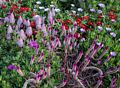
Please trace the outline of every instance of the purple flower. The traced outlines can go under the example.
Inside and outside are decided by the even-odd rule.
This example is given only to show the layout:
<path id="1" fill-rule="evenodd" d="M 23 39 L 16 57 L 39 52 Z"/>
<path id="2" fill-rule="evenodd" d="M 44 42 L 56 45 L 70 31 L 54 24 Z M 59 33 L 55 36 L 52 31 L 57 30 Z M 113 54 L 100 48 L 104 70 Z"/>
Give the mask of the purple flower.
<path id="1" fill-rule="evenodd" d="M 18 67 L 14 65 L 10 65 L 6 68 L 9 70 L 17 70 Z"/>
<path id="2" fill-rule="evenodd" d="M 111 57 L 112 56 L 116 56 L 116 53 L 114 52 L 110 52 Z"/>
<path id="3" fill-rule="evenodd" d="M 30 48 L 38 49 L 39 47 L 38 43 L 36 41 L 32 40 L 31 40 L 28 45 Z"/>
<path id="4" fill-rule="evenodd" d="M 105 4 L 101 3 L 99 3 L 98 6 L 102 8 L 106 7 L 105 6 Z"/>

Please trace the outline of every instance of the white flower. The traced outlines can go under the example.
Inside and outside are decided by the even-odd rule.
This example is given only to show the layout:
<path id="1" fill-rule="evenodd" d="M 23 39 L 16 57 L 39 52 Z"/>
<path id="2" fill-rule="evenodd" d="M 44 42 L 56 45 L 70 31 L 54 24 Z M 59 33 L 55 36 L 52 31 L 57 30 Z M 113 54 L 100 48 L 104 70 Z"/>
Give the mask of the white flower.
<path id="1" fill-rule="evenodd" d="M 52 6 L 52 8 L 56 6 L 54 5 L 50 5 L 51 8 Z"/>
<path id="2" fill-rule="evenodd" d="M 81 28 L 80 30 L 81 32 L 85 32 L 85 29 Z"/>
<path id="3" fill-rule="evenodd" d="M 24 43 L 22 39 L 21 38 L 16 41 L 18 42 L 16 42 L 19 47 L 23 47 L 24 45 Z"/>
<path id="4" fill-rule="evenodd" d="M 45 12 L 49 11 L 49 8 L 45 8 L 44 10 Z"/>
<path id="5" fill-rule="evenodd" d="M 10 24 L 7 29 L 7 33 L 10 34 L 8 33 L 13 33 L 13 30 Z"/>
<path id="6" fill-rule="evenodd" d="M 112 56 L 116 56 L 116 53 L 114 52 L 110 52 L 111 57 Z"/>
<path id="7" fill-rule="evenodd" d="M 42 3 L 39 1 L 37 1 L 36 4 L 40 5 Z"/>
<path id="8" fill-rule="evenodd" d="M 76 14 L 76 11 L 72 10 L 72 13 L 75 14 Z"/>
<path id="9" fill-rule="evenodd" d="M 84 10 L 81 8 L 76 9 L 80 12 L 82 12 Z"/>
<path id="10" fill-rule="evenodd" d="M 104 8 L 105 6 L 105 4 L 101 3 L 99 3 L 98 6 L 101 6 L 99 7 Z"/>
<path id="11" fill-rule="evenodd" d="M 55 9 L 55 12 L 60 12 L 60 9 Z"/>
<path id="12" fill-rule="evenodd" d="M 33 9 L 34 12 L 38 11 L 36 10 L 38 9 Z"/>
<path id="13" fill-rule="evenodd" d="M 75 7 L 75 5 L 73 4 L 70 5 L 73 7 Z"/>
<path id="14" fill-rule="evenodd" d="M 111 28 L 106 28 L 107 31 L 111 31 Z"/>
<path id="15" fill-rule="evenodd" d="M 95 9 L 93 8 L 90 9 L 91 12 L 95 12 Z"/>
<path id="16" fill-rule="evenodd" d="M 98 42 L 96 43 L 99 47 L 101 44 L 101 43 Z M 103 48 L 104 44 L 102 44 L 102 46 Z"/>
<path id="17" fill-rule="evenodd" d="M 43 10 L 45 8 L 43 7 L 39 7 L 40 10 Z"/>
<path id="18" fill-rule="evenodd" d="M 81 42 L 85 41 L 85 38 L 83 38 L 82 37 Z"/>
<path id="19" fill-rule="evenodd" d="M 120 43 L 120 38 L 118 40 Z"/>
<path id="20" fill-rule="evenodd" d="M 116 34 L 113 32 L 112 32 L 110 34 L 112 37 L 116 37 Z"/>
<path id="21" fill-rule="evenodd" d="M 97 13 L 101 14 L 102 12 L 102 10 L 98 10 Z"/>
<path id="22" fill-rule="evenodd" d="M 29 26 L 26 30 L 27 37 L 28 36 L 32 36 L 32 28 L 30 27 Z"/>
<path id="23" fill-rule="evenodd" d="M 101 31 L 104 29 L 100 26 L 98 26 L 98 30 Z"/>

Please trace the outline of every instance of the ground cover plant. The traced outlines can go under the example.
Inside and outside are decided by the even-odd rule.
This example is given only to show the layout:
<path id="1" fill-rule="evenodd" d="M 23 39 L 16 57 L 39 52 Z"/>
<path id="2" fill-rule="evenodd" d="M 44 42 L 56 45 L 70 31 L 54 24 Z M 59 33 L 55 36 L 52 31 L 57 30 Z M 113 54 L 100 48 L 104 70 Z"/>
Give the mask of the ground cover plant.
<path id="1" fill-rule="evenodd" d="M 25 0 L 21 1 L 21 0 L 16 1 L 14 0 L 1 0 L 0 3 L 0 64 L 0 84 L 1 88 L 62 88 L 120 88 L 120 36 L 119 24 L 120 20 L 120 1 L 114 0 L 99 0 L 101 1 L 93 0 L 74 0 L 73 4 L 70 0 L 42 0 L 40 1 L 32 0 L 28 2 Z"/>

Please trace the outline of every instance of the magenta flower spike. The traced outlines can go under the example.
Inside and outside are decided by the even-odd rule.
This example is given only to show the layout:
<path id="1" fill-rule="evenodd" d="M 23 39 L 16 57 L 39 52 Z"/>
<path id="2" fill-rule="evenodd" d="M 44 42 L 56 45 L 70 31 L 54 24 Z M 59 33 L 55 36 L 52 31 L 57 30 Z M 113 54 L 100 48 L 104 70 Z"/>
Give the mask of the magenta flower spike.
<path id="1" fill-rule="evenodd" d="M 42 52 L 39 58 L 38 63 L 41 62 L 44 57 L 44 52 Z"/>
<path id="2" fill-rule="evenodd" d="M 18 72 L 20 76 L 24 76 L 24 74 L 20 68 L 19 66 L 17 69 L 17 73 Z"/>
<path id="3" fill-rule="evenodd" d="M 13 65 L 10 65 L 6 68 L 9 70 L 17 70 L 17 66 Z"/>
<path id="4" fill-rule="evenodd" d="M 110 88 L 116 88 L 115 83 L 117 80 L 118 79 L 114 76 L 111 81 Z"/>
<path id="5" fill-rule="evenodd" d="M 45 79 L 47 76 L 47 72 L 44 72 L 42 79 Z"/>
<path id="6" fill-rule="evenodd" d="M 39 44 L 35 41 L 34 40 L 30 40 L 28 44 L 29 47 L 31 48 L 38 49 L 39 48 Z"/>
<path id="7" fill-rule="evenodd" d="M 74 62 L 72 70 L 75 71 L 76 71 L 77 67 L 77 64 L 75 63 Z"/>
<path id="8" fill-rule="evenodd" d="M 33 64 L 35 59 L 33 55 L 30 62 L 30 66 L 31 65 Z"/>
<path id="9" fill-rule="evenodd" d="M 42 75 L 44 72 L 44 68 L 42 67 L 38 73 L 40 75 Z"/>
<path id="10" fill-rule="evenodd" d="M 75 63 L 78 63 L 80 59 L 81 59 L 83 55 L 83 51 L 80 51 L 78 58 L 75 60 Z"/>
<path id="11" fill-rule="evenodd" d="M 50 64 L 49 64 L 46 66 L 47 70 L 47 75 L 49 78 L 50 74 Z"/>

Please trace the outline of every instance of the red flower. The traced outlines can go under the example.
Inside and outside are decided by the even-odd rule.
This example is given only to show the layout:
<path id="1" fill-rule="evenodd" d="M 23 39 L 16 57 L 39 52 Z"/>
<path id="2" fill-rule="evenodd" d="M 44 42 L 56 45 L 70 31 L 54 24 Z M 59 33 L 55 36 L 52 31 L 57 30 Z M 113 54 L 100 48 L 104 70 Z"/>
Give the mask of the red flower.
<path id="1" fill-rule="evenodd" d="M 64 24 L 66 25 L 64 25 L 66 30 L 70 29 L 69 28 L 68 25 Z"/>
<path id="2" fill-rule="evenodd" d="M 7 8 L 6 7 L 6 6 L 2 4 L 1 7 L 3 9 Z"/>
<path id="3" fill-rule="evenodd" d="M 83 16 L 82 19 L 85 20 L 89 20 L 89 16 Z"/>
<path id="4" fill-rule="evenodd" d="M 102 25 L 102 22 L 101 21 L 97 21 L 96 24 L 98 26 Z"/>
<path id="5" fill-rule="evenodd" d="M 30 24 L 30 26 L 35 28 L 35 24 L 36 25 L 34 21 L 33 20 Z"/>
<path id="6" fill-rule="evenodd" d="M 16 10 L 18 7 L 16 4 L 13 4 L 11 10 Z"/>
<path id="7" fill-rule="evenodd" d="M 80 24 L 77 25 L 85 30 L 89 30 L 86 25 L 80 23 Z"/>
<path id="8" fill-rule="evenodd" d="M 25 10 L 25 8 L 24 7 L 20 7 L 19 11 L 22 12 L 26 11 Z"/>
<path id="9" fill-rule="evenodd" d="M 88 25 L 93 27 L 94 25 L 95 24 L 91 21 L 90 21 L 87 23 Z"/>
<path id="10" fill-rule="evenodd" d="M 74 23 L 70 20 L 68 19 L 63 21 L 66 23 L 72 24 Z"/>
<path id="11" fill-rule="evenodd" d="M 78 17 L 76 20 L 77 24 L 80 24 L 82 20 L 82 18 Z"/>
<path id="12" fill-rule="evenodd" d="M 37 33 L 37 31 L 35 30 L 33 30 L 33 35 L 36 35 Z"/>
<path id="13" fill-rule="evenodd" d="M 74 38 L 78 39 L 79 37 L 79 35 L 76 31 L 74 34 Z"/>
<path id="14" fill-rule="evenodd" d="M 100 18 L 100 19 L 104 17 L 102 15 L 98 15 L 97 19 L 98 18 Z"/>
<path id="15" fill-rule="evenodd" d="M 25 11 L 28 12 L 29 10 L 29 8 L 28 7 L 24 7 Z"/>

